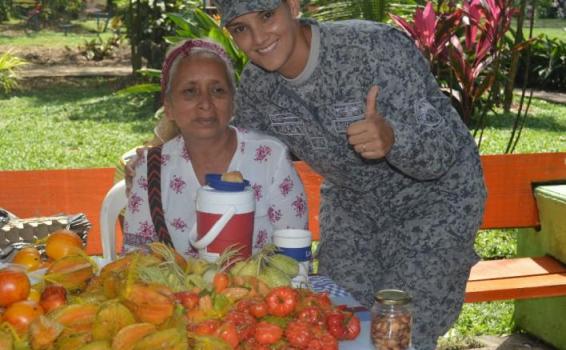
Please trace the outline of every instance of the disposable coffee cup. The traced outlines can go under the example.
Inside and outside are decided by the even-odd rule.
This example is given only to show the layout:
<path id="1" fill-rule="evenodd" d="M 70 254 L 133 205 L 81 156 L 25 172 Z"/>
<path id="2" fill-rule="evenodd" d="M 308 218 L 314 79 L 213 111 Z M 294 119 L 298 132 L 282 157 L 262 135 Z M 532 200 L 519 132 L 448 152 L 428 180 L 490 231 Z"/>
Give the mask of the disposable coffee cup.
<path id="1" fill-rule="evenodd" d="M 312 245 L 312 236 L 311 231 L 299 229 L 283 229 L 281 230 L 276 230 L 273 234 L 273 242 L 278 249 L 280 253 L 293 258 L 299 262 L 299 275 L 293 280 L 293 284 L 297 284 L 306 283 L 308 274 L 311 272 L 312 258 L 311 243 Z"/>

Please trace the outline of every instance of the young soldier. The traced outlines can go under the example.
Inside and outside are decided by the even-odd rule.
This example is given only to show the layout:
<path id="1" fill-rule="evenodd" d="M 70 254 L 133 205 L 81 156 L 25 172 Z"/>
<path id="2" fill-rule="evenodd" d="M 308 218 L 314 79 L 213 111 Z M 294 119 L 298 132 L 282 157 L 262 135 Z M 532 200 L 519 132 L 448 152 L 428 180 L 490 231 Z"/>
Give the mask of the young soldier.
<path id="1" fill-rule="evenodd" d="M 284 141 L 297 156 L 306 162 L 326 179 L 321 191 L 321 242 L 319 254 L 320 271 L 349 289 L 356 298 L 366 306 L 371 306 L 375 292 L 386 287 L 407 290 L 412 295 L 414 312 L 413 343 L 417 349 L 434 349 L 438 337 L 445 333 L 456 319 L 462 306 L 465 287 L 471 266 L 478 260 L 473 248 L 475 234 L 481 222 L 486 194 L 478 152 L 468 130 L 439 88 L 425 60 L 411 41 L 396 29 L 377 23 L 357 20 L 328 23 L 297 19 L 300 0 L 216 0 L 222 22 L 251 61 L 243 71 L 237 96 L 236 122 L 240 125 L 268 133 Z"/>

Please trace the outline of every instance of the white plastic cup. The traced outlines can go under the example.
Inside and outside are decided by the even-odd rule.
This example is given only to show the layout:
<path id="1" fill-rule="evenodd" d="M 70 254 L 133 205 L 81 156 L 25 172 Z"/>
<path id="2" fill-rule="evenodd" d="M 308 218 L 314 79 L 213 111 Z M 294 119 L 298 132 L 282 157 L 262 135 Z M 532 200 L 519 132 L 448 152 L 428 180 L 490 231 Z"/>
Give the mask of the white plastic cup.
<path id="1" fill-rule="evenodd" d="M 312 258 L 311 243 L 312 245 L 312 236 L 311 231 L 299 229 L 283 229 L 277 230 L 273 233 L 273 242 L 278 249 L 280 253 L 293 258 L 299 262 L 299 274 L 293 281 L 294 284 L 306 283 L 307 276 L 311 272 Z"/>

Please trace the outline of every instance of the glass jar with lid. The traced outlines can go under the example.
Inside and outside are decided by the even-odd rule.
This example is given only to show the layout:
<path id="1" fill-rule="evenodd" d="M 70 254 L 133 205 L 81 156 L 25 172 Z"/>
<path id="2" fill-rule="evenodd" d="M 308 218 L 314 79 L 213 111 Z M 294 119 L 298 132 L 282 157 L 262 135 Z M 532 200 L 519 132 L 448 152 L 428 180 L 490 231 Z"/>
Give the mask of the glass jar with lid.
<path id="1" fill-rule="evenodd" d="M 410 306 L 411 296 L 406 292 L 401 290 L 391 289 L 385 289 L 376 293 L 374 305 L 371 310 L 372 317 L 371 328 L 371 339 L 376 350 L 405 350 L 410 348 L 411 344 L 411 337 L 412 315 Z"/>

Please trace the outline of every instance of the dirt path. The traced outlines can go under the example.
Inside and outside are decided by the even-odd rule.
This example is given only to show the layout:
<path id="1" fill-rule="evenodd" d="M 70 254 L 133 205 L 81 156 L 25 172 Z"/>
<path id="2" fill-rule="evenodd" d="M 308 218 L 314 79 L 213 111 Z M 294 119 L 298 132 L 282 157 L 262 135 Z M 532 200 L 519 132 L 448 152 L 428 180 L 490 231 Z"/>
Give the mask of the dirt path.
<path id="1" fill-rule="evenodd" d="M 19 76 L 24 79 L 43 77 L 82 77 L 105 76 L 126 76 L 132 74 L 132 67 L 128 64 L 121 63 L 104 66 L 70 65 L 53 65 L 49 66 L 37 65 L 28 65 L 19 70 Z"/>

